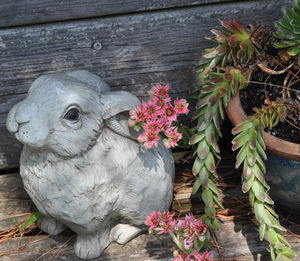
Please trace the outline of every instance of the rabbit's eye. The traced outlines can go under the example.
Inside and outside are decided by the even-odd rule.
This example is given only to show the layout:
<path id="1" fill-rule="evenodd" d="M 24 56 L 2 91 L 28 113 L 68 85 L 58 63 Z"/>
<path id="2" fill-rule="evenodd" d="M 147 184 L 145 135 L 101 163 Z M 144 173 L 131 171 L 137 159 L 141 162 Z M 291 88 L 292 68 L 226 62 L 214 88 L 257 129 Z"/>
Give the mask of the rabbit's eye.
<path id="1" fill-rule="evenodd" d="M 78 109 L 77 108 L 73 108 L 71 109 L 65 114 L 64 118 L 70 121 L 75 121 L 79 120 L 80 113 Z"/>

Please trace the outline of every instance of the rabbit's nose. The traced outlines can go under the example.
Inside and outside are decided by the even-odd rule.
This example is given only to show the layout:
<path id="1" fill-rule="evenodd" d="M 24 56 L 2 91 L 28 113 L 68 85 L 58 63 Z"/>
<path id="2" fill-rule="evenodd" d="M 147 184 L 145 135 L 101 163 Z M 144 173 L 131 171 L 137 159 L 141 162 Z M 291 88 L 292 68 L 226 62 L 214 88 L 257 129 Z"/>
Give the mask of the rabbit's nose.
<path id="1" fill-rule="evenodd" d="M 23 113 L 18 113 L 18 111 L 15 116 L 15 119 L 17 123 L 22 124 L 29 122 L 28 118 L 27 120 L 25 116 L 26 115 L 21 114 Z"/>

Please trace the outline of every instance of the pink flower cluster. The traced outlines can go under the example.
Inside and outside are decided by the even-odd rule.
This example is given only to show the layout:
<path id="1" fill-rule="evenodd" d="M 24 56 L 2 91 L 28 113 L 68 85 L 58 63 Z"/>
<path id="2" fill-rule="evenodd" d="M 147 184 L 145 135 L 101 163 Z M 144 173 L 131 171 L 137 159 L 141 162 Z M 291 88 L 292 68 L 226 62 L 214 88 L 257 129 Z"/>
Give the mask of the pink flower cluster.
<path id="1" fill-rule="evenodd" d="M 173 232 L 176 226 L 176 222 L 173 218 L 174 214 L 170 214 L 169 212 L 170 211 L 161 213 L 159 212 L 153 211 L 150 216 L 149 215 L 146 219 L 145 225 L 149 226 L 149 230 L 157 233 L 160 234 L 171 232 Z"/>
<path id="2" fill-rule="evenodd" d="M 214 261 L 214 259 L 212 257 L 212 253 L 210 253 L 207 251 L 202 254 L 202 255 L 197 251 L 196 251 L 192 254 L 186 254 L 182 252 L 178 255 L 177 255 L 175 259 L 171 260 L 174 261 Z"/>
<path id="3" fill-rule="evenodd" d="M 130 110 L 129 126 L 134 127 L 137 131 L 142 127 L 145 131 L 138 137 L 138 141 L 142 142 L 146 148 L 152 148 L 153 145 L 158 147 L 158 141 L 161 138 L 157 135 L 161 132 L 166 136 L 164 143 L 167 148 L 175 147 L 182 136 L 178 131 L 177 127 L 172 126 L 173 121 L 176 121 L 179 114 L 186 114 L 190 111 L 187 109 L 188 105 L 187 100 L 177 98 L 174 103 L 173 107 L 171 103 L 171 99 L 168 94 L 170 89 L 169 85 L 163 86 L 158 84 L 149 91 L 150 98 L 148 102 L 143 101 L 141 105 L 134 109 Z"/>
<path id="4" fill-rule="evenodd" d="M 159 212 L 153 211 L 150 216 L 147 217 L 145 224 L 149 227 L 149 231 L 153 233 L 159 234 L 168 233 L 172 236 L 173 240 L 182 252 L 176 256 L 176 258 L 172 261 L 214 261 L 211 257 L 211 253 L 206 252 L 201 255 L 198 251 L 200 250 L 194 247 L 196 246 L 201 247 L 205 239 L 205 234 L 207 230 L 207 226 L 203 224 L 201 219 L 196 220 L 192 214 L 186 215 L 185 220 L 177 220 L 177 221 L 173 218 L 174 214 L 170 214 L 169 211 L 161 213 Z"/>

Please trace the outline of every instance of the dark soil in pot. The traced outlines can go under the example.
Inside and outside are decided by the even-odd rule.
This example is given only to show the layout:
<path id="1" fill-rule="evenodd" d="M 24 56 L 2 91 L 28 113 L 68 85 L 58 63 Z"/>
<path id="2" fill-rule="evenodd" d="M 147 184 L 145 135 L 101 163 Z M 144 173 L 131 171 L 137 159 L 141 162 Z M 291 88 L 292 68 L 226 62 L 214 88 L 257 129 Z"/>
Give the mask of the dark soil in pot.
<path id="1" fill-rule="evenodd" d="M 271 101 L 276 101 L 288 105 L 288 111 L 286 119 L 288 121 L 280 121 L 278 125 L 270 130 L 265 130 L 275 136 L 284 140 L 300 144 L 300 69 L 298 65 L 294 65 L 292 68 L 281 74 L 277 75 L 276 74 L 272 75 L 258 68 L 253 72 L 250 84 L 244 89 L 240 91 L 240 97 L 243 108 L 248 115 L 251 115 L 255 113 L 253 108 L 259 108 L 264 105 L 267 97 Z M 281 67 L 277 65 L 277 66 L 268 67 L 273 73 L 284 70 L 281 68 L 286 66 Z M 274 57 L 274 59 L 278 59 L 278 57 Z M 299 74 L 299 77 L 296 75 Z"/>

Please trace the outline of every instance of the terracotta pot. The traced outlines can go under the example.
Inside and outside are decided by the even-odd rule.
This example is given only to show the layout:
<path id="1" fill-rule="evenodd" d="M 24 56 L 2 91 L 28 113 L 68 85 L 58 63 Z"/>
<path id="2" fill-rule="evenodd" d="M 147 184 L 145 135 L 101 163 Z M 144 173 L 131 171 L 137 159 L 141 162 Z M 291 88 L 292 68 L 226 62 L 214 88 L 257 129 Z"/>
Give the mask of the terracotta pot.
<path id="1" fill-rule="evenodd" d="M 267 172 L 265 177 L 271 188 L 270 193 L 276 204 L 287 209 L 294 211 L 300 211 L 300 150 L 299 152 L 300 144 L 285 141 L 265 132 L 264 135 L 264 139 L 268 154 L 268 158 L 266 162 L 266 166 Z M 227 115 L 234 125 L 235 125 L 247 119 L 247 115 L 242 107 L 239 96 L 237 95 L 231 99 L 226 109 Z"/>

